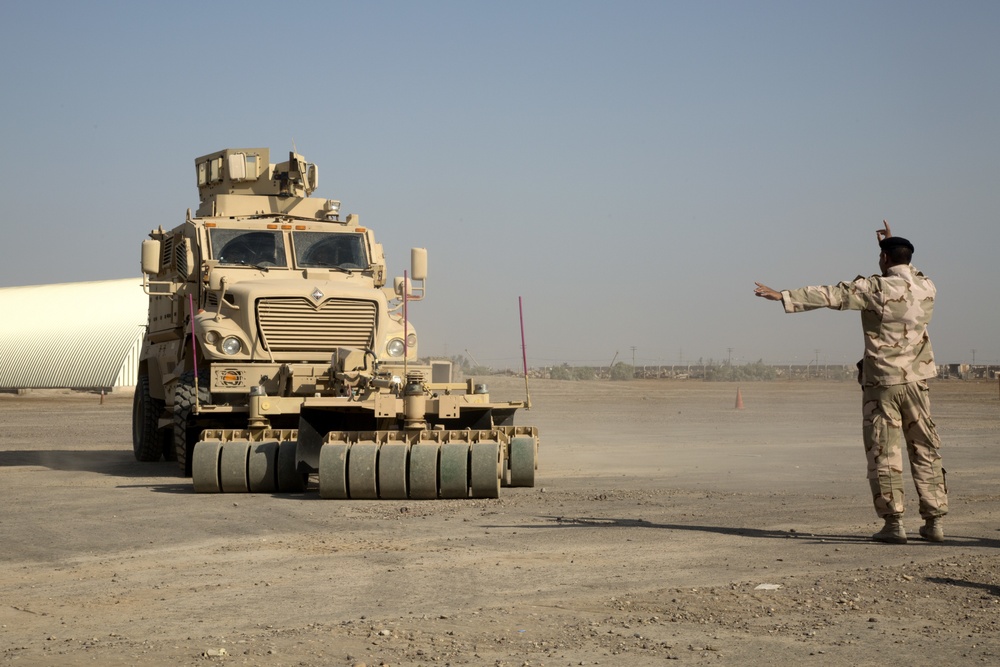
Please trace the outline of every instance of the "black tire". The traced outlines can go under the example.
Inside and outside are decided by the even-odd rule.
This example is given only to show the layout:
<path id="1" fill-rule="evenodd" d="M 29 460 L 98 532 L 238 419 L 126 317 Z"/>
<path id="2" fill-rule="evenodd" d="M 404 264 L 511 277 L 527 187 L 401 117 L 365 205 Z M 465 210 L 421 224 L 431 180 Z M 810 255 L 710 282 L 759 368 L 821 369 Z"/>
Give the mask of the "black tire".
<path id="1" fill-rule="evenodd" d="M 192 473 L 191 464 L 191 456 L 195 444 L 204 428 L 193 413 L 195 402 L 194 372 L 185 372 L 179 379 L 174 392 L 173 433 L 174 451 L 183 476 L 190 477 Z M 198 390 L 197 394 L 199 403 L 210 403 L 211 396 L 208 387 L 208 376 L 199 372 Z"/>
<path id="2" fill-rule="evenodd" d="M 132 420 L 133 450 L 136 460 L 142 462 L 155 462 L 160 460 L 163 454 L 163 446 L 158 421 L 164 407 L 163 402 L 150 397 L 149 378 L 145 374 L 138 377 L 133 403 Z"/>

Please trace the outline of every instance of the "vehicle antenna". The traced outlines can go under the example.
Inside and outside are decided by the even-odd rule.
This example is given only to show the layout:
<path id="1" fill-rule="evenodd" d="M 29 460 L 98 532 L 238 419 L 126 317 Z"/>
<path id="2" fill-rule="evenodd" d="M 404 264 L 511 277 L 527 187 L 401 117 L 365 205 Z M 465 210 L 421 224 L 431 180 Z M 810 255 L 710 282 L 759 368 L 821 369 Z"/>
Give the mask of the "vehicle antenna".
<path id="1" fill-rule="evenodd" d="M 195 333 L 194 318 L 195 314 L 193 300 L 193 296 L 189 291 L 189 312 L 191 328 L 192 354 L 192 360 L 194 376 L 195 401 L 194 412 L 197 414 L 199 410 L 199 395 L 197 357 L 197 350 Z"/>
<path id="2" fill-rule="evenodd" d="M 522 297 L 518 297 L 519 308 L 521 339 L 522 354 L 524 374 L 526 400 L 525 403 L 525 409 L 530 409 L 531 406 L 530 395 L 528 387 L 528 368 L 526 358 L 526 350 L 524 328 Z"/>
<path id="3" fill-rule="evenodd" d="M 404 269 L 403 286 L 403 315 L 404 331 L 403 344 L 404 378 L 407 378 L 408 338 L 408 293 L 409 289 L 408 280 L 408 271 Z"/>

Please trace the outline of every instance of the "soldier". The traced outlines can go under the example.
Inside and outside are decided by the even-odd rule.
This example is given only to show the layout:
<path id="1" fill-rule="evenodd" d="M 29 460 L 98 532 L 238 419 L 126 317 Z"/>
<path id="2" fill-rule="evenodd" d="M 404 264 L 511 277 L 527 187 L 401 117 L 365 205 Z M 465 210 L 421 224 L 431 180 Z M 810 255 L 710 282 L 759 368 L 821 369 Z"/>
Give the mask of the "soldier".
<path id="1" fill-rule="evenodd" d="M 942 518 L 948 511 L 945 475 L 939 452 L 940 441 L 930 414 L 929 391 L 926 380 L 937 374 L 927 330 L 932 314 L 936 289 L 933 282 L 909 264 L 915 248 L 906 239 L 892 235 L 888 224 L 884 220 L 884 228 L 876 231 L 880 247 L 879 265 L 881 274 L 828 286 L 815 286 L 779 292 L 756 282 L 755 295 L 772 301 L 781 301 L 787 314 L 821 308 L 860 310 L 866 350 L 862 362 L 863 411 L 863 436 L 868 462 L 868 475 L 877 515 L 885 520 L 883 528 L 872 536 L 875 541 L 906 544 L 907 536 L 901 520 L 904 511 L 901 440 L 905 440 L 911 473 L 919 499 L 919 512 L 925 523 L 919 530 L 920 537 L 931 542 L 942 542 L 944 538 Z"/>

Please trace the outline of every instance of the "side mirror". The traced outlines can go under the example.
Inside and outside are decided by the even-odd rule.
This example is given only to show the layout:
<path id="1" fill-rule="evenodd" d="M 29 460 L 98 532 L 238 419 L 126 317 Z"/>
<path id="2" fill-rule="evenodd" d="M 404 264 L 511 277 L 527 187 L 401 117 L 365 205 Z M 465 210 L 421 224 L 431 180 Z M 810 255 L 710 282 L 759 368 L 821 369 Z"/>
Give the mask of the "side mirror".
<path id="1" fill-rule="evenodd" d="M 427 250 L 424 248 L 411 248 L 411 267 L 410 278 L 417 281 L 422 281 L 427 279 Z"/>
<path id="2" fill-rule="evenodd" d="M 396 277 L 394 280 L 394 292 L 401 298 L 404 293 L 404 277 Z M 412 296 L 413 290 L 412 281 L 406 279 L 406 290 L 407 297 Z"/>
<path id="3" fill-rule="evenodd" d="M 161 270 L 161 241 L 152 239 L 147 239 L 142 241 L 141 254 L 141 268 L 144 274 L 153 275 L 159 274 Z"/>

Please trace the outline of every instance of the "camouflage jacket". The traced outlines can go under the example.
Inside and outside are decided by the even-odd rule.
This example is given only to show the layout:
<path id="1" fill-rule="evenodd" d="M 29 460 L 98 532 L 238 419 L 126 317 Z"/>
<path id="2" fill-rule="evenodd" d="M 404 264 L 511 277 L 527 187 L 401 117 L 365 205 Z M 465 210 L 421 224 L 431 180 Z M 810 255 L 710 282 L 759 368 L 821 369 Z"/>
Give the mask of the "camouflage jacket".
<path id="1" fill-rule="evenodd" d="M 860 310 L 865 343 L 865 350 L 862 368 L 862 384 L 866 386 L 889 386 L 935 377 L 936 369 L 927 328 L 932 316 L 936 289 L 932 281 L 910 265 L 898 265 L 889 268 L 886 276 L 875 275 L 829 286 L 811 286 L 781 292 L 785 312 L 791 313 L 823 308 L 842 310 Z"/>

